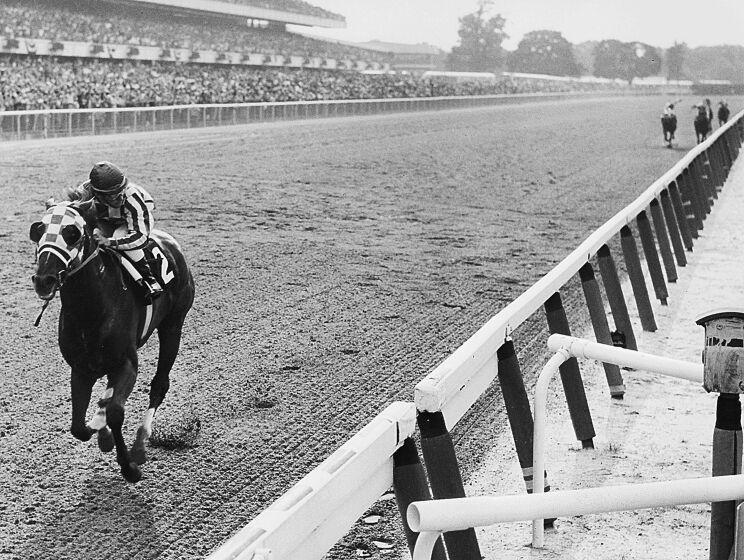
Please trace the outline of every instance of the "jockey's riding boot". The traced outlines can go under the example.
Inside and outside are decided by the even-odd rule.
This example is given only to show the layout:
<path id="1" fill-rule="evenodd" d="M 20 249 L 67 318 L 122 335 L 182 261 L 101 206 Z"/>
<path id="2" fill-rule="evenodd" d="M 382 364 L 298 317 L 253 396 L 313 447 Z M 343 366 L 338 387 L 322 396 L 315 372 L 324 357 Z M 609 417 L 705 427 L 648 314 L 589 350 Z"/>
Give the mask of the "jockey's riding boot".
<path id="1" fill-rule="evenodd" d="M 133 264 L 142 277 L 142 283 L 147 292 L 145 296 L 147 300 L 151 300 L 157 297 L 163 293 L 163 290 L 156 278 L 154 276 L 147 260 L 143 258 L 139 261 Z"/>

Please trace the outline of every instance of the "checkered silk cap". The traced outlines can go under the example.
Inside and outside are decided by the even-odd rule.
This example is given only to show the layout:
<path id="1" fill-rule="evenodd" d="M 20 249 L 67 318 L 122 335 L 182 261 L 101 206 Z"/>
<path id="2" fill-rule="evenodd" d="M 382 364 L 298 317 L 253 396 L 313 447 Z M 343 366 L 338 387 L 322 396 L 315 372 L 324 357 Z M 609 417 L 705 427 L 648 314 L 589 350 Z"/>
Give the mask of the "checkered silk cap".
<path id="1" fill-rule="evenodd" d="M 70 206 L 68 202 L 63 202 L 56 205 L 49 209 L 47 213 L 43 216 L 41 222 L 46 225 L 46 229 L 38 244 L 39 256 L 46 252 L 52 253 L 62 260 L 66 267 L 79 255 L 81 248 L 76 246 L 68 246 L 60 231 L 67 225 L 74 225 L 83 233 L 85 224 L 84 220 L 76 210 Z"/>

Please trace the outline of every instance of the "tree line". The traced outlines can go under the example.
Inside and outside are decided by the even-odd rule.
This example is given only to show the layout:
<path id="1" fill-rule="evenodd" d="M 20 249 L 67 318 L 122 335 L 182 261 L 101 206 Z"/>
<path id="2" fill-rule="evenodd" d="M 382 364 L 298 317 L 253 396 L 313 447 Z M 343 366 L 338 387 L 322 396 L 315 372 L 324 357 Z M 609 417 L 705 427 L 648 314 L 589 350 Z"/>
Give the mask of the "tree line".
<path id="1" fill-rule="evenodd" d="M 738 83 L 744 81 L 744 46 L 722 46 L 690 48 L 684 43 L 675 43 L 672 47 L 665 49 L 641 42 L 624 42 L 612 39 L 593 41 L 573 45 L 556 30 L 536 30 L 525 34 L 514 51 L 507 51 L 502 44 L 509 36 L 503 31 L 507 20 L 499 14 L 490 16 L 488 12 L 493 0 L 480 0 L 477 11 L 460 18 L 459 43 L 448 56 L 448 65 L 451 70 L 484 72 L 506 71 L 567 76 L 593 75 L 599 77 L 631 81 L 636 78 L 651 76 L 664 76 L 671 80 L 691 80 L 720 79 Z"/>

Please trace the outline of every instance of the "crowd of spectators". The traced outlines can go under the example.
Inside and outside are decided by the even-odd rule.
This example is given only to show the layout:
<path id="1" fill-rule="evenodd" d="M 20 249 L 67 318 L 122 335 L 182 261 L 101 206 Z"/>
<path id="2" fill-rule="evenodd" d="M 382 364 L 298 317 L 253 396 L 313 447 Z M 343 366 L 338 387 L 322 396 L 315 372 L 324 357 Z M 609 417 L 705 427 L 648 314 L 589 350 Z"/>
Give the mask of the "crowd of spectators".
<path id="1" fill-rule="evenodd" d="M 165 62 L 145 62 L 125 60 L 83 59 L 61 59 L 45 56 L 5 56 L 0 56 L 0 110 L 124 107 L 219 103 L 270 102 L 309 100 L 394 98 L 534 92 L 539 91 L 566 91 L 598 88 L 598 85 L 507 77 L 493 82 L 451 82 L 441 78 L 425 79 L 403 74 L 364 74 L 351 71 L 268 69 L 259 69 L 246 67 Z"/>
<path id="2" fill-rule="evenodd" d="M 249 27 L 243 19 L 209 16 L 176 16 L 172 14 L 166 19 L 150 10 L 125 10 L 112 5 L 69 3 L 65 0 L 39 1 L 31 3 L 27 0 L 3 0 L 0 4 L 0 35 L 10 38 L 48 39 L 54 41 L 82 41 L 103 44 L 119 44 L 225 52 L 312 57 L 374 62 L 383 62 L 387 59 L 383 53 L 354 47 L 335 42 L 319 40 L 271 26 L 265 28 Z M 298 0 L 284 0 L 278 3 L 272 0 L 271 5 L 303 3 Z M 264 5 L 270 2 L 257 2 Z"/>

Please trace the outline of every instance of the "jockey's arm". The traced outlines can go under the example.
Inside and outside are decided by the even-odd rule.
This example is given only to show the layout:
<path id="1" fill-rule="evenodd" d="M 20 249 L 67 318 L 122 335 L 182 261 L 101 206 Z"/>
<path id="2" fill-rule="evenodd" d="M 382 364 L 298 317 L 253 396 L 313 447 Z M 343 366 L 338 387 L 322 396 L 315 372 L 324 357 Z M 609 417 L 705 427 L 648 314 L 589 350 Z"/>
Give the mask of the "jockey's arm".
<path id="1" fill-rule="evenodd" d="M 154 224 L 152 214 L 144 200 L 137 192 L 126 198 L 123 208 L 126 219 L 126 234 L 123 236 L 116 236 L 112 237 L 109 244 L 113 248 L 125 251 L 142 248 L 146 243 Z"/>

